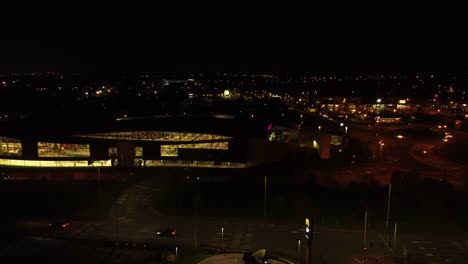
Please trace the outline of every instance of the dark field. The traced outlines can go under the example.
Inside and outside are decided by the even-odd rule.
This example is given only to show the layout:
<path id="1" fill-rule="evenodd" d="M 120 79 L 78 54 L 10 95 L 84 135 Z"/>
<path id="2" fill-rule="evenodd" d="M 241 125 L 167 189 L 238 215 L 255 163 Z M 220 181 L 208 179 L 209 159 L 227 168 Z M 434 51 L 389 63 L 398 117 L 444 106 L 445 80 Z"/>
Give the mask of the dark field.
<path id="1" fill-rule="evenodd" d="M 290 171 L 278 170 L 267 177 L 267 197 L 266 202 L 267 216 L 270 220 L 301 223 L 305 215 L 314 217 L 316 224 L 352 227 L 358 228 L 363 225 L 365 207 L 368 207 L 370 227 L 381 228 L 385 225 L 388 191 L 388 187 L 376 184 L 361 184 L 355 183 L 337 188 L 323 187 L 315 182 L 313 175 L 303 176 Z M 191 173 L 189 179 L 185 176 L 172 177 L 166 191 L 154 193 L 153 204 L 166 214 L 257 218 L 262 220 L 264 213 L 264 176 L 257 171 L 251 171 L 241 175 L 211 175 Z M 455 192 L 447 182 L 425 179 L 413 172 L 394 173 L 392 189 L 389 223 L 397 221 L 402 231 L 424 231 L 439 232 L 468 230 L 468 197 L 466 193 Z"/>

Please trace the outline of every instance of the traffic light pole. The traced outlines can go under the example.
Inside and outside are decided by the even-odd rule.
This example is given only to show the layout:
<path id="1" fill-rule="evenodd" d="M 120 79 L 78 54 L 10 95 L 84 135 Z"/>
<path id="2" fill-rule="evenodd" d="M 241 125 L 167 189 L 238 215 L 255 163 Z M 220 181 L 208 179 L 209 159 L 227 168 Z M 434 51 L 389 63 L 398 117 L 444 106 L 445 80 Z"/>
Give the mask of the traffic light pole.
<path id="1" fill-rule="evenodd" d="M 307 247 L 306 260 L 306 264 L 311 264 L 311 260 L 312 256 L 311 255 L 312 241 L 311 239 L 307 239 Z"/>
<path id="2" fill-rule="evenodd" d="M 307 217 L 305 221 L 305 235 L 307 242 L 306 259 L 305 264 L 311 264 L 311 260 L 312 256 L 311 254 L 312 248 L 312 243 L 314 228 L 314 223 L 312 219 L 312 218 Z"/>

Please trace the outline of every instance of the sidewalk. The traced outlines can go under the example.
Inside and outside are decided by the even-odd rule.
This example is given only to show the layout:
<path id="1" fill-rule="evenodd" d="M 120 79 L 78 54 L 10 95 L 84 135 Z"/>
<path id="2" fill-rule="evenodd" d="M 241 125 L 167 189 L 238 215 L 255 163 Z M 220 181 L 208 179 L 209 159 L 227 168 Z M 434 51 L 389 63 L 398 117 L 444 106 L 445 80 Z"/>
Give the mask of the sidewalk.
<path id="1" fill-rule="evenodd" d="M 243 254 L 237 253 L 227 253 L 229 254 L 225 254 L 212 256 L 198 263 L 199 264 L 242 264 L 245 262 L 242 260 Z M 287 262 L 283 262 L 274 260 L 270 260 L 272 264 L 280 264 L 289 263 Z"/>

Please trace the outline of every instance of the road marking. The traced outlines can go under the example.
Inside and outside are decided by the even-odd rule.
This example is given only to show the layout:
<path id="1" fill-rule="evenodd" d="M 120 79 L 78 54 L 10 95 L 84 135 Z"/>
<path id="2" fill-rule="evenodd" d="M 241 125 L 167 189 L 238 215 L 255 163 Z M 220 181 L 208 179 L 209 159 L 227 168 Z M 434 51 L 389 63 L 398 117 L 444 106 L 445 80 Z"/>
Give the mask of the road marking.
<path id="1" fill-rule="evenodd" d="M 430 244 L 433 242 L 429 241 L 411 241 L 412 243 L 419 244 Z"/>
<path id="2" fill-rule="evenodd" d="M 224 236 L 228 235 L 232 235 L 232 233 L 230 233 L 224 232 Z M 217 233 L 215 234 L 222 235 L 223 235 L 223 233 Z"/>
<path id="3" fill-rule="evenodd" d="M 425 250 L 437 250 L 437 248 L 433 247 L 428 248 L 424 247 L 418 247 L 418 249 Z"/>
<path id="4" fill-rule="evenodd" d="M 226 244 L 215 243 L 211 243 L 208 245 L 213 246 L 214 246 L 217 247 L 215 246 L 220 247 L 226 247 Z"/>
<path id="5" fill-rule="evenodd" d="M 227 238 L 215 238 L 217 240 L 226 241 L 230 241 L 233 239 Z"/>
<path id="6" fill-rule="evenodd" d="M 423 255 L 428 256 L 430 257 L 435 256 L 431 253 L 427 253 Z"/>
<path id="7" fill-rule="evenodd" d="M 157 188 L 153 188 L 141 185 L 136 185 L 135 187 L 137 188 L 149 190 L 155 191 L 159 191 L 161 190 Z"/>
<path id="8" fill-rule="evenodd" d="M 451 241 L 452 245 L 454 245 L 456 248 L 464 250 L 466 249 L 461 245 L 462 244 L 457 241 Z"/>
<path id="9" fill-rule="evenodd" d="M 363 262 L 354 257 L 353 256 L 353 260 L 357 262 L 358 263 L 362 264 Z"/>

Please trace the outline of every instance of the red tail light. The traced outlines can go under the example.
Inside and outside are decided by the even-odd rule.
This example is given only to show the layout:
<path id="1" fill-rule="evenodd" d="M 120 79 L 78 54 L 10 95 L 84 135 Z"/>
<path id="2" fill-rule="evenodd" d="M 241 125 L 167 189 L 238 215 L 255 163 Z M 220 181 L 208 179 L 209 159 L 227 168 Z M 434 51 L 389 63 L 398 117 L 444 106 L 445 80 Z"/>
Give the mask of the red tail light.
<path id="1" fill-rule="evenodd" d="M 62 227 L 64 228 L 70 225 L 70 223 L 66 223 L 62 224 Z"/>
<path id="2" fill-rule="evenodd" d="M 174 232 L 173 230 L 171 234 L 173 235 L 177 234 L 176 233 L 175 229 Z"/>

